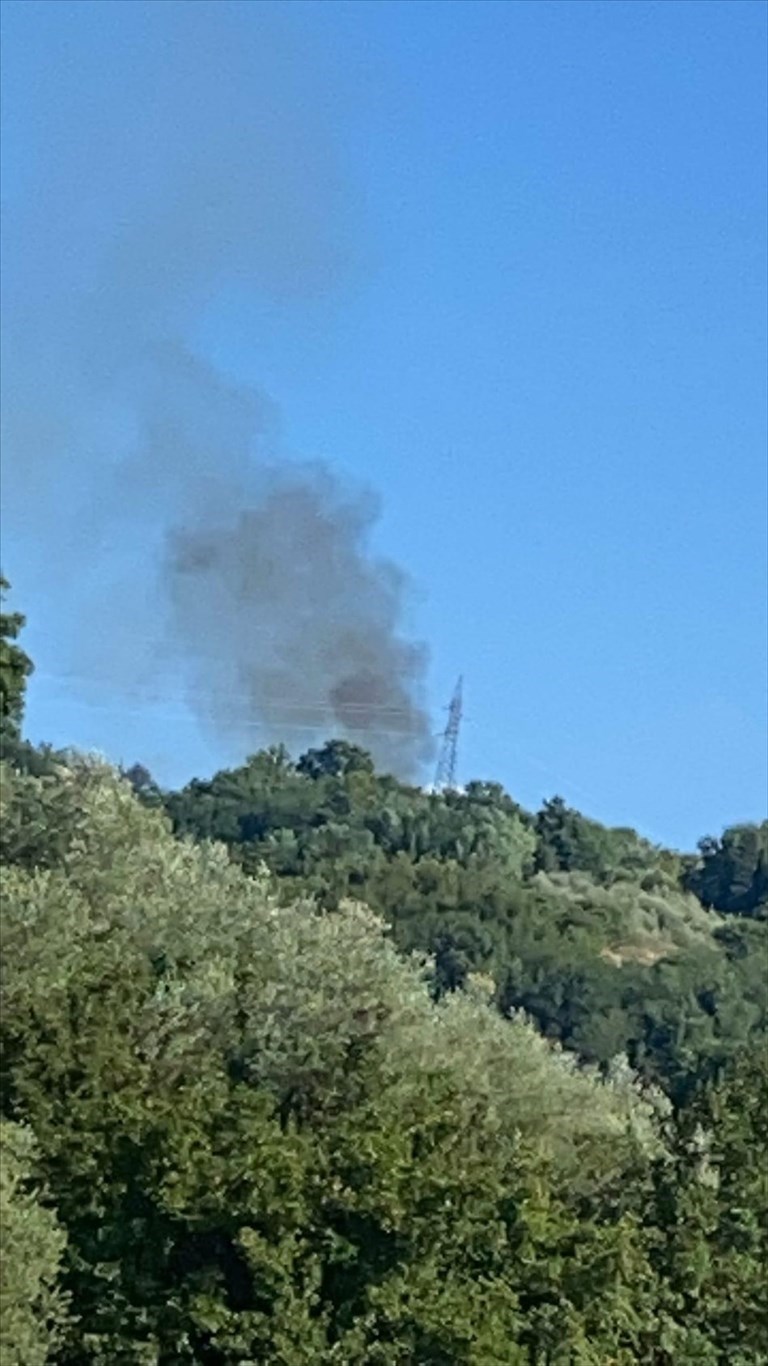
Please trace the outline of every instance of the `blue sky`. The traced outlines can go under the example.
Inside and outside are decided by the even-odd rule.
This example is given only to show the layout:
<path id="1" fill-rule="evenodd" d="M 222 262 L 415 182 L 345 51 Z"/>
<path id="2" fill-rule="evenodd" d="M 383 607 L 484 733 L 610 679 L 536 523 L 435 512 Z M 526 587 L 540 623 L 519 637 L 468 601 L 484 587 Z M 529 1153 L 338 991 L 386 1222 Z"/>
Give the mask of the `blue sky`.
<path id="1" fill-rule="evenodd" d="M 557 792 L 596 817 L 686 847 L 702 834 L 766 814 L 766 637 L 766 8 L 758 3 L 588 3 L 293 3 L 289 5 L 59 4 L 4 4 L 4 209 L 11 245 L 4 264 L 28 345 L 67 392 L 69 302 L 122 212 L 153 185 L 151 127 L 138 128 L 142 157 L 131 163 L 132 125 L 120 105 L 140 110 L 167 72 L 166 23 L 232 24 L 264 73 L 279 66 L 272 99 L 324 127 L 333 261 L 297 297 L 246 274 L 209 288 L 188 325 L 196 346 L 229 380 L 264 390 L 279 409 L 282 447 L 290 454 L 326 460 L 378 491 L 382 508 L 375 548 L 402 564 L 413 580 L 407 628 L 430 645 L 429 699 L 437 731 L 457 673 L 465 674 L 466 718 L 461 740 L 461 777 L 499 778 L 527 806 Z M 147 762 L 163 780 L 177 782 L 239 756 L 199 730 L 178 689 L 158 680 L 155 701 L 100 685 L 68 662 L 67 641 L 90 632 L 108 648 L 111 619 L 83 606 L 96 581 L 134 569 L 108 537 L 94 542 L 86 583 L 61 524 L 78 520 L 94 470 L 86 451 L 33 469 L 5 439 L 3 568 L 29 621 L 25 640 L 39 668 L 29 692 L 28 733 Z M 57 433 L 55 419 L 41 418 L 29 373 L 9 399 L 17 420 Z M 110 411 L 98 418 L 115 451 L 130 444 L 130 416 Z M 220 72 L 200 97 L 215 110 Z M 152 591 L 145 587 L 134 615 L 152 612 Z M 103 169 L 93 173 L 86 153 L 92 137 Z M 248 56 L 240 74 L 248 110 Z"/>

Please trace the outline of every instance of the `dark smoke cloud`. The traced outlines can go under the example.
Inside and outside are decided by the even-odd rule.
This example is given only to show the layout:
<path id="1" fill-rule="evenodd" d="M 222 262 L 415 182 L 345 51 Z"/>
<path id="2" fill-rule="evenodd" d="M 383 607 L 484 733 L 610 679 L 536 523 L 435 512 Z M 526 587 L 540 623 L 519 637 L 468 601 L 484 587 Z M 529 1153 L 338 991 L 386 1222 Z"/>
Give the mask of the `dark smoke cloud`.
<path id="1" fill-rule="evenodd" d="M 346 498 L 327 471 L 301 471 L 292 483 L 275 471 L 272 490 L 222 523 L 207 518 L 172 535 L 169 559 L 175 616 L 185 639 L 194 641 L 202 626 L 200 603 L 206 606 L 205 631 L 197 661 L 195 684 L 202 696 L 232 697 L 231 724 L 259 715 L 275 736 L 305 728 L 308 738 L 321 732 L 344 733 L 373 749 L 393 770 L 407 771 L 426 756 L 424 716 L 414 704 L 425 664 L 423 651 L 397 635 L 403 586 L 397 570 L 366 555 L 366 539 L 374 514 L 368 501 Z"/>
<path id="2" fill-rule="evenodd" d="M 378 511 L 374 499 L 347 488 L 327 466 L 280 461 L 279 425 L 273 404 L 256 390 L 231 384 L 198 353 L 193 339 L 220 289 L 238 287 L 246 300 L 266 296 L 292 310 L 339 288 L 350 254 L 348 205 L 333 153 L 334 104 L 313 60 L 296 49 L 267 7 L 199 3 L 110 5 L 110 22 L 94 7 L 33 6 L 12 40 L 30 52 L 58 52 L 35 127 L 42 127 L 33 184 L 11 183 L 4 267 L 9 281 L 5 330 L 6 518 L 60 520 L 48 549 L 48 567 L 66 567 L 68 584 L 50 590 L 79 597 L 88 626 L 71 633 L 70 664 L 85 674 L 98 673 L 127 692 L 181 666 L 190 704 L 205 723 L 246 748 L 256 739 L 309 739 L 341 732 L 366 745 L 381 763 L 403 774 L 415 774 L 431 749 L 422 700 L 426 652 L 400 635 L 407 584 L 400 570 L 373 557 L 369 540 Z"/>

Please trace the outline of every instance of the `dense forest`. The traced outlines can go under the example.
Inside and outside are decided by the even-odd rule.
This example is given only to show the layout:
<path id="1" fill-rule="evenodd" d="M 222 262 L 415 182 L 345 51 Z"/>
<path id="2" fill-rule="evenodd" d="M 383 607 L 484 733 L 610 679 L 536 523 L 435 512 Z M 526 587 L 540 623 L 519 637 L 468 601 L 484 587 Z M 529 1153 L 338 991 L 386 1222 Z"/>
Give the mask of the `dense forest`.
<path id="1" fill-rule="evenodd" d="M 556 797 L 529 813 L 496 783 L 470 781 L 462 791 L 428 792 L 377 772 L 365 751 L 338 738 L 295 758 L 278 746 L 176 792 L 161 789 L 141 764 L 121 773 L 91 758 L 26 742 L 22 706 L 32 664 L 18 641 L 24 618 L 4 609 L 0 626 L 2 760 L 2 1115 L 0 1119 L 0 1358 L 5 1366 L 179 1363 L 374 1366 L 618 1366 L 745 1366 L 768 1362 L 768 824 L 732 826 L 685 855 L 588 819 Z"/>

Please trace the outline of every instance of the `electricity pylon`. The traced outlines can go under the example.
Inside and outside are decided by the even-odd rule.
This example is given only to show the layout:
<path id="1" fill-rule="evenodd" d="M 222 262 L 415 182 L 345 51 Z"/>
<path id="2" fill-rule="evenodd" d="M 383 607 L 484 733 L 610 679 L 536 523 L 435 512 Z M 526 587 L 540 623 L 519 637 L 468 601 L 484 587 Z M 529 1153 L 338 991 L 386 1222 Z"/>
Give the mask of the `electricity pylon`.
<path id="1" fill-rule="evenodd" d="M 434 790 L 438 792 L 455 790 L 458 752 L 458 741 L 462 715 L 462 695 L 463 681 L 460 676 L 456 686 L 448 708 L 448 720 L 442 737 L 439 756 L 435 775 Z"/>

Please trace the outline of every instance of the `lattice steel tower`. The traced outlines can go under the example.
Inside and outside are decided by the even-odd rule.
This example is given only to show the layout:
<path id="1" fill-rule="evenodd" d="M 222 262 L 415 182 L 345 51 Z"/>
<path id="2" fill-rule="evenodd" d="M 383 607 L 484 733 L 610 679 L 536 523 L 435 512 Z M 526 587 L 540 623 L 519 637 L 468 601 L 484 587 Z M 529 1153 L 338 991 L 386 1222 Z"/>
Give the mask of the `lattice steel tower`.
<path id="1" fill-rule="evenodd" d="M 458 741 L 462 715 L 462 699 L 463 681 L 460 676 L 456 686 L 448 708 L 448 720 L 442 737 L 438 761 L 436 769 L 434 787 L 436 791 L 455 791 L 458 750 Z"/>

